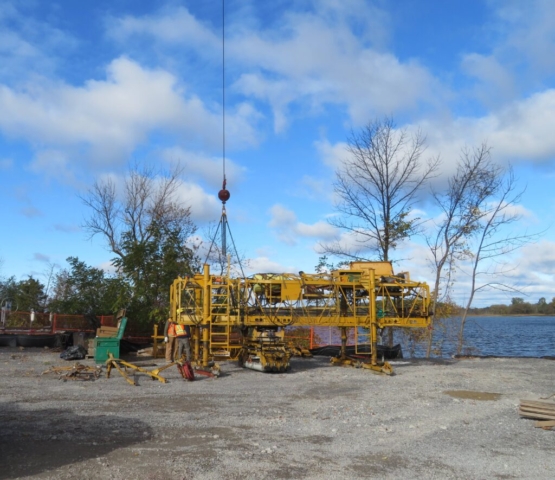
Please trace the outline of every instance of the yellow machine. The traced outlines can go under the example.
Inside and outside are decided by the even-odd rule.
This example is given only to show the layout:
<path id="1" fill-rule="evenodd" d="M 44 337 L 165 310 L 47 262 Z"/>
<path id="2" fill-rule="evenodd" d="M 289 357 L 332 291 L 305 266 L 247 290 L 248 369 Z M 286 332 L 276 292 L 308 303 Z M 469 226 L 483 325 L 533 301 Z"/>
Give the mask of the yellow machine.
<path id="1" fill-rule="evenodd" d="M 341 328 L 342 345 L 341 354 L 336 362 L 349 363 L 345 351 L 348 329 L 354 329 L 356 346 L 364 344 L 371 354 L 370 361 L 362 366 L 384 373 L 392 373 L 388 362 L 378 362 L 377 348 L 379 331 L 385 327 L 420 328 L 429 326 L 429 286 L 425 283 L 411 281 L 408 273 L 394 275 L 391 262 L 352 262 L 349 269 L 334 270 L 330 273 L 308 274 L 301 272 L 297 274 L 257 274 L 247 278 L 235 278 L 211 275 L 209 266 L 205 265 L 204 272 L 189 278 L 179 278 L 174 281 L 170 293 L 171 318 L 174 322 L 193 326 L 194 359 L 199 365 L 206 366 L 217 357 L 235 358 L 245 367 L 267 372 L 283 372 L 289 370 L 291 353 L 286 346 L 284 338 L 284 326 L 328 326 Z"/>

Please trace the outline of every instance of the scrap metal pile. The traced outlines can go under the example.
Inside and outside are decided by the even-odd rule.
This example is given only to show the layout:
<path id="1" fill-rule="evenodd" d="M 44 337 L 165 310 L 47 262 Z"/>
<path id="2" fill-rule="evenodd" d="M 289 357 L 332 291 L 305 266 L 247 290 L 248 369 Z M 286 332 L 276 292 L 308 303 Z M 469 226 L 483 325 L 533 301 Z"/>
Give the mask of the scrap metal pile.
<path id="1" fill-rule="evenodd" d="M 59 375 L 60 379 L 65 381 L 70 380 L 77 380 L 84 381 L 95 380 L 99 378 L 102 372 L 102 366 L 87 366 L 77 363 L 70 367 L 52 367 L 42 373 L 43 375 L 53 373 Z"/>

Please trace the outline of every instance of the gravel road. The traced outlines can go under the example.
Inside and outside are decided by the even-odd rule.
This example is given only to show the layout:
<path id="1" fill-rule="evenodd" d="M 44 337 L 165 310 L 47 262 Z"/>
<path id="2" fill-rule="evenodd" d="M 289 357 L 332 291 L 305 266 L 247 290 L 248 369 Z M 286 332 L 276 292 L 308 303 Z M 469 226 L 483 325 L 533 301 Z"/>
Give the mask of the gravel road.
<path id="1" fill-rule="evenodd" d="M 94 381 L 62 381 L 57 374 L 43 372 L 54 366 L 70 366 L 76 363 L 61 360 L 58 353 L 37 349 L 22 349 L 0 348 L 0 479 L 24 478 L 43 479 L 333 479 L 386 478 L 405 479 L 555 479 L 555 432 L 534 428 L 534 421 L 518 418 L 519 399 L 535 399 L 555 394 L 555 362 L 547 359 L 492 358 L 436 361 L 417 360 L 394 362 L 395 376 L 380 376 L 365 370 L 330 366 L 327 358 L 292 359 L 292 372 L 284 374 L 267 374 L 241 369 L 232 363 L 222 363 L 221 378 L 198 377 L 194 382 L 183 381 L 175 366 L 162 373 L 169 383 L 163 384 L 141 374 L 136 377 L 139 386 L 131 386 L 115 371 Z M 94 366 L 93 360 L 82 360 L 81 364 Z"/>

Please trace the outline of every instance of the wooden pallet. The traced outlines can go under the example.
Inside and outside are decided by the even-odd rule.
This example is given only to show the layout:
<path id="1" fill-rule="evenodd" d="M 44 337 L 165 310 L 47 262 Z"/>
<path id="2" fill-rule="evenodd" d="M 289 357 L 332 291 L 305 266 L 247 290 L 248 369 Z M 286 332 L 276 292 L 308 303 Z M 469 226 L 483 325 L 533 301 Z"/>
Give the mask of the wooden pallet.
<path id="1" fill-rule="evenodd" d="M 547 400 L 521 400 L 519 411 L 519 415 L 524 418 L 536 419 L 537 420 L 534 425 L 536 428 L 553 429 L 555 428 L 555 402 Z"/>

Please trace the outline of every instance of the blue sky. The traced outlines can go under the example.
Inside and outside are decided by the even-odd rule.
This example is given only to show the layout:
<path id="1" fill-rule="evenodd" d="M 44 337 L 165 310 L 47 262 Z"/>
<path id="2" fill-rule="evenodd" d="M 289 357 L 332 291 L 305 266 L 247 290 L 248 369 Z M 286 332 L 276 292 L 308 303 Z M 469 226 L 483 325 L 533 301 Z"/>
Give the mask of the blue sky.
<path id="1" fill-rule="evenodd" d="M 434 181 L 438 188 L 453 171 L 461 148 L 488 142 L 496 162 L 513 165 L 524 194 L 518 208 L 523 217 L 512 232 L 543 231 L 542 237 L 509 259 L 512 267 L 506 280 L 523 293 L 504 295 L 488 292 L 477 299 L 478 304 L 510 301 L 510 296 L 524 296 L 529 301 L 554 297 L 555 235 L 553 228 L 555 133 L 555 3 L 549 0 L 418 1 L 305 0 L 272 2 L 227 0 L 225 6 L 226 173 L 231 197 L 226 210 L 237 247 L 249 260 L 249 272 L 314 270 L 319 258 L 318 243 L 341 237 L 326 221 L 334 213 L 333 174 L 346 157 L 345 144 L 348 133 L 385 114 L 410 131 L 420 128 L 427 138 L 427 156 L 441 155 L 441 174 Z M 108 268 L 111 257 L 101 238 L 90 239 L 81 227 L 88 212 L 79 199 L 97 178 L 121 178 L 131 162 L 168 166 L 178 160 L 186 167 L 180 197 L 189 206 L 200 233 L 220 218 L 221 206 L 216 196 L 222 181 L 222 7 L 220 1 L 176 1 L 98 0 L 94 2 L 19 0 L 0 0 L 0 173 L 1 201 L 0 276 L 42 276 L 51 264 L 66 267 L 65 258 L 75 256 L 91 265 Z M 410 270 L 412 278 L 433 281 L 423 240 L 415 238 L 401 246 L 399 270 Z M 424 196 L 418 214 L 431 222 L 437 214 Z M 456 283 L 456 298 L 463 301 L 468 280 L 461 272 Z"/>

